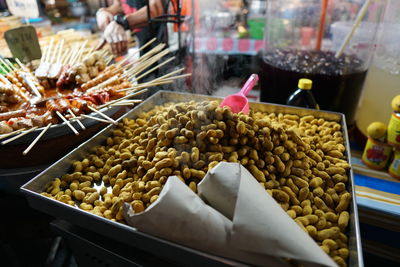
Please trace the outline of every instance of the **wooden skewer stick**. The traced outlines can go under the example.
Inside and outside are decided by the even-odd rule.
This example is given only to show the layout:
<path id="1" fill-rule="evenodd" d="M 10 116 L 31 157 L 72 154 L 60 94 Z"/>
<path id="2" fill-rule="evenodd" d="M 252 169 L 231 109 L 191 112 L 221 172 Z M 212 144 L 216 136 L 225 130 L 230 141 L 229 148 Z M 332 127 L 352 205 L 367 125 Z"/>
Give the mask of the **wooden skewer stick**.
<path id="1" fill-rule="evenodd" d="M 114 103 L 116 103 L 123 100 L 127 99 L 131 97 L 136 96 L 143 93 L 148 91 L 147 87 L 146 89 L 141 90 L 127 95 L 123 97 L 109 102 L 102 105 L 98 107 L 100 109 L 104 107 L 106 107 Z"/>
<path id="2" fill-rule="evenodd" d="M 54 37 L 53 37 L 50 42 L 50 44 L 48 48 L 47 55 L 46 53 L 46 58 L 44 62 L 50 62 L 51 55 L 53 47 L 54 39 Z"/>
<path id="3" fill-rule="evenodd" d="M 63 65 L 65 65 L 66 62 L 65 62 L 67 59 L 69 54 L 68 53 L 70 50 L 68 47 L 64 52 L 61 58 L 61 62 L 59 62 Z"/>
<path id="4" fill-rule="evenodd" d="M 69 62 L 67 62 L 71 65 L 73 65 L 74 61 L 75 63 L 75 58 L 77 58 L 79 53 L 79 45 L 77 42 L 71 52 L 70 59 L 69 57 Z"/>
<path id="5" fill-rule="evenodd" d="M 49 63 L 52 63 L 50 64 L 54 63 L 55 60 L 59 49 L 60 43 L 61 42 L 57 42 L 55 45 L 54 50 L 51 57 L 49 61 Z"/>
<path id="6" fill-rule="evenodd" d="M 160 85 L 169 84 L 173 83 L 173 81 L 158 81 L 156 82 L 151 82 L 140 84 L 134 87 L 126 88 L 117 90 L 117 92 L 127 92 L 131 91 L 133 92 L 139 90 L 137 89 L 142 89 L 147 87 L 151 87 Z"/>
<path id="7" fill-rule="evenodd" d="M 82 129 L 82 130 L 86 130 L 85 126 L 82 124 L 82 123 L 76 116 L 72 111 L 71 109 L 68 109 L 68 111 L 74 119 L 78 119 L 76 120 L 79 125 Z"/>
<path id="8" fill-rule="evenodd" d="M 133 101 L 122 101 L 109 105 L 113 107 L 114 106 L 126 106 L 135 105 L 136 103 L 140 103 L 143 101 L 141 100 L 137 100 Z"/>
<path id="9" fill-rule="evenodd" d="M 170 52 L 170 50 L 169 49 L 165 49 L 165 50 L 158 54 L 154 56 L 143 62 L 141 62 L 136 66 L 130 70 L 127 74 L 134 75 L 136 75 L 140 73 L 146 69 L 147 68 L 151 66 Z"/>
<path id="10" fill-rule="evenodd" d="M 17 58 L 16 59 L 16 60 L 19 66 L 25 71 L 27 71 L 28 70 L 26 66 Z"/>
<path id="11" fill-rule="evenodd" d="M 143 49 L 147 47 L 155 41 L 156 41 L 156 38 L 154 38 L 152 39 L 145 44 L 136 51 L 130 55 L 129 55 L 119 62 L 116 64 L 121 65 L 138 53 L 143 50 Z"/>
<path id="12" fill-rule="evenodd" d="M 5 73 L 9 73 L 9 71 L 8 71 L 1 65 L 0 64 L 0 69 Z M 7 80 L 8 80 L 8 79 L 7 78 Z"/>
<path id="13" fill-rule="evenodd" d="M 1 135 L 0 136 L 0 140 L 4 139 L 8 137 L 16 134 L 21 132 L 25 130 L 25 128 L 23 128 L 18 130 L 5 134 Z"/>
<path id="14" fill-rule="evenodd" d="M 152 82 L 161 81 L 159 80 L 164 80 L 164 79 L 169 77 L 177 73 L 181 72 L 186 68 L 182 67 L 184 68 L 181 68 L 172 72 L 169 73 L 165 75 L 160 77 L 153 80 Z"/>
<path id="15" fill-rule="evenodd" d="M 102 117 L 108 120 L 114 124 L 117 125 L 117 122 L 102 112 L 100 112 L 100 111 L 96 109 L 91 106 L 88 105 L 88 108 L 94 112 L 98 114 Z"/>
<path id="16" fill-rule="evenodd" d="M 18 135 L 8 139 L 2 142 L 1 144 L 4 145 L 13 141 L 20 138 L 21 137 L 33 131 L 37 128 L 39 127 L 36 126 L 34 127 L 33 127 L 26 131 L 21 133 Z"/>
<path id="17" fill-rule="evenodd" d="M 59 49 L 58 56 L 56 61 L 57 63 L 61 63 L 61 59 L 62 51 L 64 44 L 64 38 L 63 40 L 62 38 L 60 47 Z"/>
<path id="18" fill-rule="evenodd" d="M 188 74 L 185 74 L 174 76 L 168 78 L 163 80 L 164 81 L 171 81 L 182 78 L 188 77 L 192 75 L 191 73 L 186 73 Z"/>
<path id="19" fill-rule="evenodd" d="M 26 155 L 39 140 L 46 132 L 50 127 L 52 124 L 53 123 L 49 123 L 41 132 L 27 148 L 23 151 L 23 155 Z"/>
<path id="20" fill-rule="evenodd" d="M 160 44 L 158 45 L 149 51 L 138 59 L 135 60 L 131 62 L 125 66 L 125 69 L 127 69 L 127 71 L 131 71 L 128 69 L 133 66 L 135 64 L 139 64 L 137 63 L 145 61 L 148 58 L 152 56 L 162 50 L 165 46 L 165 44 Z M 132 70 L 134 68 L 136 68 L 136 66 L 131 69 Z"/>
<path id="21" fill-rule="evenodd" d="M 157 69 L 166 64 L 175 59 L 175 57 L 172 57 L 166 60 L 162 63 L 154 67 L 148 71 L 144 73 L 137 77 L 134 78 L 137 80 L 138 80 L 144 77 L 152 72 Z"/>
<path id="22" fill-rule="evenodd" d="M 85 118 L 91 119 L 106 123 L 113 124 L 113 122 L 99 118 L 83 114 L 81 116 Z"/>
<path id="23" fill-rule="evenodd" d="M 0 65 L 0 66 L 2 70 L 6 73 L 8 73 L 12 71 L 5 61 L 1 58 L 0 59 L 0 60 L 3 65 L 4 66 Z M 5 69 L 6 67 L 7 69 L 7 70 Z"/>
<path id="24" fill-rule="evenodd" d="M 85 40 L 82 45 L 79 51 L 78 56 L 75 62 L 73 63 L 75 63 L 79 62 L 83 54 L 85 48 L 88 41 L 89 40 Z"/>
<path id="25" fill-rule="evenodd" d="M 56 113 L 67 125 L 75 134 L 75 135 L 79 135 L 79 133 L 70 123 L 59 111 L 56 111 Z"/>
<path id="26" fill-rule="evenodd" d="M 8 67 L 9 65 L 12 70 L 17 70 L 17 68 L 7 59 L 4 60 L 8 63 Z"/>

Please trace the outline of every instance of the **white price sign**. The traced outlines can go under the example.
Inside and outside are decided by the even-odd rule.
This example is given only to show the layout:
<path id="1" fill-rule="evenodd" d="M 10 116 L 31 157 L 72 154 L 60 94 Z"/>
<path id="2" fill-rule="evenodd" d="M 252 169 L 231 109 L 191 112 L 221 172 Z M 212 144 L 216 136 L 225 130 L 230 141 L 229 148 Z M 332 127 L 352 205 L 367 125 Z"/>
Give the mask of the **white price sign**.
<path id="1" fill-rule="evenodd" d="M 6 0 L 8 7 L 8 8 L 12 15 L 25 18 L 35 18 L 39 17 L 39 9 L 36 0 Z"/>

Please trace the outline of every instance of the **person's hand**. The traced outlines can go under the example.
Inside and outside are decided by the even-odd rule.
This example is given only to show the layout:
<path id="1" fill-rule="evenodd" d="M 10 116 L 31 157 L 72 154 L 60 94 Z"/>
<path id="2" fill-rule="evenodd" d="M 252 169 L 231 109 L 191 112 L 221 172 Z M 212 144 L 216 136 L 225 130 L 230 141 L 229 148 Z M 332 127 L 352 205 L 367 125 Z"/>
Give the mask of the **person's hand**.
<path id="1" fill-rule="evenodd" d="M 108 11 L 104 9 L 99 9 L 96 14 L 97 25 L 101 31 L 104 31 L 107 25 L 112 21 L 113 21 L 113 14 Z"/>
<path id="2" fill-rule="evenodd" d="M 112 20 L 112 22 L 108 24 L 104 31 L 104 35 L 103 35 L 106 41 L 110 44 L 112 51 L 114 55 L 120 55 L 124 54 L 127 50 L 128 39 L 126 34 L 124 28 L 116 22 Z"/>

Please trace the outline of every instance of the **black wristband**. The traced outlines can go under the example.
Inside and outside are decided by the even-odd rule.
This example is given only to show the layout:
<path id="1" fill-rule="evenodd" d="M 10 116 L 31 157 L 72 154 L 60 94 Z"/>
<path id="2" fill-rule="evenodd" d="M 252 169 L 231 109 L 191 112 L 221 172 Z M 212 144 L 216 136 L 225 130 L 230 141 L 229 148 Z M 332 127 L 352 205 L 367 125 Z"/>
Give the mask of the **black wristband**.
<path id="1" fill-rule="evenodd" d="M 114 21 L 118 23 L 120 25 L 126 30 L 130 29 L 128 21 L 126 17 L 122 14 L 118 14 L 114 16 Z"/>

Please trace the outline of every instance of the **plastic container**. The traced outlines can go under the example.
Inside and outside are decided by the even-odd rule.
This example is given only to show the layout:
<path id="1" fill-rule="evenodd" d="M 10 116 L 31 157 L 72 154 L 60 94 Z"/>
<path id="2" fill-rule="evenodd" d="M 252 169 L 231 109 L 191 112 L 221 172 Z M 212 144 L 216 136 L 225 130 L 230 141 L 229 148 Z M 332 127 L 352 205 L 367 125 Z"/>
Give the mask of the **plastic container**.
<path id="1" fill-rule="evenodd" d="M 338 50 L 333 36 L 337 36 L 343 32 L 346 36 L 351 28 L 341 27 L 343 25 L 353 24 L 358 13 L 365 1 L 323 1 L 305 0 L 301 1 L 293 0 L 268 0 L 267 5 L 265 35 L 265 46 L 260 56 L 260 69 L 261 101 L 283 104 L 292 92 L 300 78 L 307 78 L 313 80 L 313 93 L 321 109 L 335 111 L 344 113 L 348 124 L 352 124 L 364 81 L 373 53 L 377 26 L 381 19 L 381 11 L 385 6 L 385 1 L 373 1 L 362 21 L 346 48 L 343 54 L 337 57 L 335 55 Z M 357 38 L 359 29 L 363 40 Z M 324 2 L 328 4 L 324 9 Z M 370 25 L 368 28 L 363 25 Z M 345 40 L 342 36 L 341 41 Z M 322 14 L 325 14 L 324 20 Z"/>
<path id="2" fill-rule="evenodd" d="M 390 105 L 392 98 L 400 93 L 400 48 L 399 44 L 400 40 L 400 1 L 390 1 L 387 6 L 382 24 L 378 31 L 378 36 L 376 48 L 371 66 L 368 72 L 364 86 L 362 95 L 357 112 L 356 119 L 357 128 L 366 136 L 366 126 L 373 121 L 380 121 L 388 123 L 391 117 L 392 110 Z"/>

